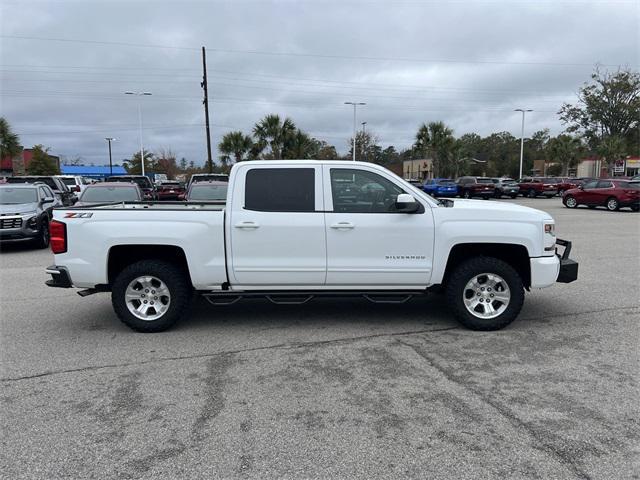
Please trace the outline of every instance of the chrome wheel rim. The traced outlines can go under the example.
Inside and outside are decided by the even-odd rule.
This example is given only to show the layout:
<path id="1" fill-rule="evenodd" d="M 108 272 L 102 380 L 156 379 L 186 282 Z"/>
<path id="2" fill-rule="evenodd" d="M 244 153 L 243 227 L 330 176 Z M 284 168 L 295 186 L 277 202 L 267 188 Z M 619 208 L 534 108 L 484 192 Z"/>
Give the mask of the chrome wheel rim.
<path id="1" fill-rule="evenodd" d="M 510 302 L 511 294 L 507 283 L 503 278 L 496 274 L 492 273 L 482 273 L 473 277 L 466 285 L 463 291 L 463 301 L 468 312 L 477 318 L 482 319 L 492 319 L 502 314 L 507 308 Z"/>
<path id="2" fill-rule="evenodd" d="M 171 302 L 171 297 L 169 289 L 161 280 L 156 277 L 147 275 L 138 277 L 131 281 L 128 286 L 125 293 L 125 299 L 127 307 L 131 314 L 140 320 L 149 321 L 156 320 L 164 315 L 167 311 Z"/>
<path id="3" fill-rule="evenodd" d="M 566 200 L 566 205 L 571 208 L 575 207 L 577 202 L 576 201 L 573 197 L 571 197 Z"/>
<path id="4" fill-rule="evenodd" d="M 614 210 L 616 209 L 618 204 L 616 200 L 612 199 L 610 199 L 607 203 L 607 208 L 610 210 Z"/>

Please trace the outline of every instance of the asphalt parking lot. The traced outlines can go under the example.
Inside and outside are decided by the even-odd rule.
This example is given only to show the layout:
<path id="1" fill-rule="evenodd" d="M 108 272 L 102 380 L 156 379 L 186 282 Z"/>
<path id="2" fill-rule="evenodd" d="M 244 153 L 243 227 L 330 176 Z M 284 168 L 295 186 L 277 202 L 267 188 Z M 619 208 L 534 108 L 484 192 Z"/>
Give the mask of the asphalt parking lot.
<path id="1" fill-rule="evenodd" d="M 116 320 L 107 293 L 81 298 L 73 291 L 46 288 L 43 268 L 52 263 L 51 252 L 12 246 L 0 253 L 1 353 L 2 366 L 0 475 L 4 478 L 450 478 L 640 478 L 639 351 L 640 213 L 582 209 L 568 210 L 556 199 L 518 199 L 518 203 L 549 211 L 556 220 L 558 237 L 574 241 L 572 257 L 580 262 L 579 281 L 528 294 L 520 318 L 504 331 L 485 333 L 463 330 L 451 318 L 443 298 L 435 294 L 400 305 L 372 305 L 363 300 L 316 300 L 302 306 L 277 306 L 262 300 L 245 301 L 229 307 L 212 307 L 198 300 L 191 320 L 164 334 L 136 334 Z"/>

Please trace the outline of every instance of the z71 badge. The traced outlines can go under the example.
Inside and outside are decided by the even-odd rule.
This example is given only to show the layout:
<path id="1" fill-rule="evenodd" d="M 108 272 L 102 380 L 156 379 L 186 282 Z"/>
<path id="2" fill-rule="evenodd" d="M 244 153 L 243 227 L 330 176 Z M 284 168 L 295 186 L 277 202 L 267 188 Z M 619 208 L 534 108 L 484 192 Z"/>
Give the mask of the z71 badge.
<path id="1" fill-rule="evenodd" d="M 67 212 L 64 218 L 88 218 L 92 217 L 93 213 L 85 212 L 77 212 L 79 213 L 73 212 Z"/>

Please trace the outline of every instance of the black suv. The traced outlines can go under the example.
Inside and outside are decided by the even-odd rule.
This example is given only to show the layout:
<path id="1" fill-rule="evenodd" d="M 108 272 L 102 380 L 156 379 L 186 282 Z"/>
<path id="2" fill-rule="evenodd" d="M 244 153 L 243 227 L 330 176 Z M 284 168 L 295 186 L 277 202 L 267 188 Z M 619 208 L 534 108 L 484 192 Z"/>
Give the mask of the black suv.
<path id="1" fill-rule="evenodd" d="M 116 176 L 111 176 L 106 179 L 106 182 L 117 182 L 136 183 L 141 190 L 143 194 L 143 200 L 157 200 L 157 193 L 156 189 L 147 176 L 139 175 L 118 175 Z"/>
<path id="2" fill-rule="evenodd" d="M 51 188 L 62 204 L 64 206 L 71 206 L 75 204 L 77 200 L 77 196 L 69 189 L 62 179 L 54 176 L 15 176 L 6 178 L 6 183 L 14 184 L 23 183 L 27 183 L 31 184 L 40 182 L 45 184 Z"/>

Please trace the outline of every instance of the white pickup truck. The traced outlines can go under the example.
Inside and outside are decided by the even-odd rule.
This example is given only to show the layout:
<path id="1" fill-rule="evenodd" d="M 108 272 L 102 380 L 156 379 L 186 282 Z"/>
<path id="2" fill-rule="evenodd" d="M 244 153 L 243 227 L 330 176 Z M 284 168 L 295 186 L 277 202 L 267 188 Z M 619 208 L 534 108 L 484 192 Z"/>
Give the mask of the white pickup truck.
<path id="1" fill-rule="evenodd" d="M 478 330 L 502 329 L 517 317 L 523 304 L 525 289 L 548 287 L 557 281 L 567 283 L 577 279 L 578 264 L 568 258 L 571 243 L 556 239 L 554 221 L 547 213 L 509 203 L 473 200 L 436 200 L 379 165 L 345 161 L 246 161 L 235 165 L 231 172 L 226 202 L 132 202 L 55 209 L 50 228 L 51 244 L 56 263 L 45 271 L 53 277 L 47 283 L 51 287 L 82 288 L 81 295 L 110 291 L 115 312 L 124 323 L 141 332 L 163 331 L 187 315 L 194 291 L 205 296 L 213 304 L 229 304 L 245 297 L 263 296 L 276 303 L 303 303 L 316 296 L 362 296 L 374 302 L 400 302 L 429 290 L 443 290 L 454 314 L 465 327 Z M 557 243 L 565 247 L 561 257 L 556 251 Z"/>

